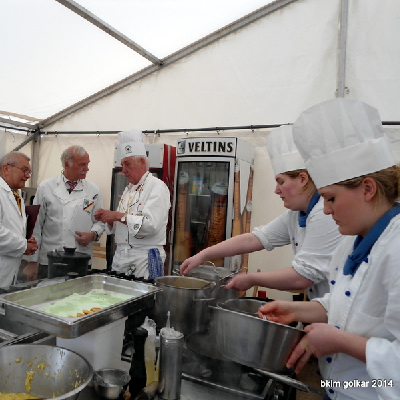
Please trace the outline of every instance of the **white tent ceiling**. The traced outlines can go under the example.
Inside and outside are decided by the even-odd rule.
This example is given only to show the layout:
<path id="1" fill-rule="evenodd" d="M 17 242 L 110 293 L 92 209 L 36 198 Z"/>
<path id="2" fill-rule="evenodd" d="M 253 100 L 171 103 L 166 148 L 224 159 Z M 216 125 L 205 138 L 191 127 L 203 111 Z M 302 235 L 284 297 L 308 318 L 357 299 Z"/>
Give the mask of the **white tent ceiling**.
<path id="1" fill-rule="evenodd" d="M 220 28 L 267 4 L 273 0 L 85 0 L 71 1 L 45 0 L 0 0 L 0 46 L 1 52 L 0 75 L 0 111 L 30 116 L 39 119 L 46 118 L 151 64 L 151 62 L 66 7 L 66 3 L 77 4 L 158 58 L 163 58 Z"/>

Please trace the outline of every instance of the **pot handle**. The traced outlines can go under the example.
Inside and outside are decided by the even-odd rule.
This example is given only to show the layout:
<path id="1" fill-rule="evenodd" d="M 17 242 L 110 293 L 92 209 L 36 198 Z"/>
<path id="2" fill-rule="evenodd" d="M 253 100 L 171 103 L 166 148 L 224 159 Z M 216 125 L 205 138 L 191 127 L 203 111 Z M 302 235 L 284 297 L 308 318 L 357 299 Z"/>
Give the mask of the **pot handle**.
<path id="1" fill-rule="evenodd" d="M 278 381 L 286 384 L 302 391 L 314 394 L 321 396 L 325 396 L 325 391 L 323 391 L 303 383 L 299 381 L 284 375 L 279 374 L 265 371 L 257 368 L 253 369 L 262 375 L 269 377 Z"/>
<path id="2" fill-rule="evenodd" d="M 193 299 L 193 302 L 200 302 L 205 301 L 203 302 L 212 301 L 216 299 L 214 298 L 205 298 L 203 299 Z"/>

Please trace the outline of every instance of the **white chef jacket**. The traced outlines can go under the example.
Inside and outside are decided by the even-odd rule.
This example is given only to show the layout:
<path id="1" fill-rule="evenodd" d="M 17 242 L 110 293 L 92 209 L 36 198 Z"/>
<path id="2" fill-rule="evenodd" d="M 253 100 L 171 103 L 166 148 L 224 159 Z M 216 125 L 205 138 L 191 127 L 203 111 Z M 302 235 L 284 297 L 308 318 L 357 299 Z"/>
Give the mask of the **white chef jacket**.
<path id="1" fill-rule="evenodd" d="M 367 400 L 374 399 L 400 399 L 400 260 L 400 215 L 394 217 L 373 246 L 367 260 L 361 263 L 353 278 L 351 275 L 343 275 L 343 268 L 348 255 L 353 252 L 354 237 L 345 237 L 333 254 L 330 280 L 331 284 L 331 292 L 327 294 L 321 299 L 316 299 L 328 310 L 328 323 L 341 329 L 369 338 L 366 350 L 366 364 L 348 355 L 340 353 L 320 358 L 319 362 L 323 379 L 340 382 L 326 389 L 330 399 L 346 400 L 351 399 Z M 368 382 L 369 388 L 360 387 L 344 389 L 345 382 Z"/>
<path id="2" fill-rule="evenodd" d="M 8 289 L 16 277 L 21 263 L 22 255 L 27 250 L 26 229 L 26 223 L 25 206 L 22 200 L 21 204 L 22 216 L 19 209 L 12 190 L 6 182 L 0 176 L 0 288 Z"/>
<path id="3" fill-rule="evenodd" d="M 155 177 L 150 173 L 145 173 L 137 185 L 128 184 L 123 193 L 117 210 L 126 214 L 126 225 L 118 221 L 114 222 L 113 229 L 109 229 L 108 224 L 106 224 L 106 229 L 108 234 L 115 233 L 115 240 L 117 247 L 113 260 L 112 269 L 121 272 L 129 274 L 132 273 L 137 277 L 141 277 L 148 278 L 148 250 L 155 248 L 159 250 L 162 260 L 165 261 L 165 253 L 163 246 L 166 242 L 166 227 L 168 220 L 168 213 L 170 206 L 170 191 L 163 181 Z"/>
<path id="4" fill-rule="evenodd" d="M 323 214 L 323 200 L 322 196 L 312 209 L 307 218 L 306 223 L 306 227 L 300 227 L 298 222 L 299 218 L 299 211 L 287 210 L 277 218 L 266 225 L 254 229 L 252 233 L 259 239 L 266 250 L 270 251 L 277 247 L 291 244 L 294 254 L 294 258 L 292 262 L 292 267 L 302 276 L 314 282 L 314 285 L 307 289 L 307 296 L 311 299 L 322 296 L 329 291 L 329 266 L 332 253 L 337 246 L 342 236 L 339 232 L 336 224 L 330 215 Z"/>
<path id="5" fill-rule="evenodd" d="M 104 223 L 95 220 L 94 215 L 95 211 L 103 206 L 99 188 L 94 184 L 86 179 L 78 181 L 77 185 L 73 191 L 69 193 L 65 185 L 66 178 L 62 174 L 46 180 L 41 183 L 38 188 L 33 203 L 41 205 L 33 234 L 39 246 L 39 250 L 32 256 L 28 257 L 29 261 L 39 261 L 40 264 L 47 265 L 48 263 L 47 253 L 56 249 L 60 250 L 64 247 L 75 247 L 76 251 L 92 255 L 93 242 L 90 242 L 87 247 L 79 245 L 76 241 L 74 233 L 76 230 L 84 232 L 94 231 L 100 236 L 104 231 Z"/>

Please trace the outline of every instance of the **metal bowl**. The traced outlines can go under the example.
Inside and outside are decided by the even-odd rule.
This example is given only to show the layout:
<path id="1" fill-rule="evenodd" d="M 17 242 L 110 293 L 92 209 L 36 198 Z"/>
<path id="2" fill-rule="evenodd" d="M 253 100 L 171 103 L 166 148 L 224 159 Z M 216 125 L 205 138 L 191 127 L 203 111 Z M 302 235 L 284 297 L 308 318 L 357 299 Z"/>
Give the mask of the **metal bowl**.
<path id="1" fill-rule="evenodd" d="M 83 389 L 88 385 L 92 378 L 93 370 L 91 366 L 86 359 L 72 351 L 55 346 L 31 344 L 18 344 L 0 347 L 0 392 L 12 393 L 27 392 L 27 372 L 33 371 L 33 377 L 30 383 L 31 389 L 30 394 L 42 398 L 50 398 L 54 400 L 76 400 Z"/>
<path id="2" fill-rule="evenodd" d="M 95 372 L 94 375 L 93 381 L 96 393 L 103 399 L 111 400 L 118 399 L 123 389 L 123 386 L 127 385 L 131 379 L 129 374 L 124 371 L 117 369 L 102 369 Z"/>
<path id="3" fill-rule="evenodd" d="M 213 309 L 217 333 L 216 337 L 219 350 L 222 355 L 234 361 L 250 367 L 278 373 L 287 372 L 286 363 L 292 351 L 301 338 L 305 333 L 303 330 L 265 320 L 259 318 L 220 307 L 210 307 Z"/>
<path id="4" fill-rule="evenodd" d="M 254 299 L 246 298 L 240 298 L 238 299 L 231 299 L 224 302 L 225 306 L 230 310 L 254 316 L 258 316 L 258 309 L 265 304 L 267 300 L 263 301 Z"/>

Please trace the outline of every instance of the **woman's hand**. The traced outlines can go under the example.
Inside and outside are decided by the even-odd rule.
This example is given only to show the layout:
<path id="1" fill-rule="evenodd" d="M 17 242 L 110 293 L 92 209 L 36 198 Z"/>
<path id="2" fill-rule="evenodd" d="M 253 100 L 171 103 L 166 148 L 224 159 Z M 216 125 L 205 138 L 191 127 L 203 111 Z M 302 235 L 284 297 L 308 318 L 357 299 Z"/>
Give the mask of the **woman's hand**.
<path id="1" fill-rule="evenodd" d="M 274 322 L 284 324 L 289 324 L 296 320 L 295 315 L 296 307 L 298 302 L 282 301 L 279 300 L 275 301 L 269 302 L 262 306 L 258 311 L 258 316 L 262 319 L 265 315 L 268 320 Z"/>

